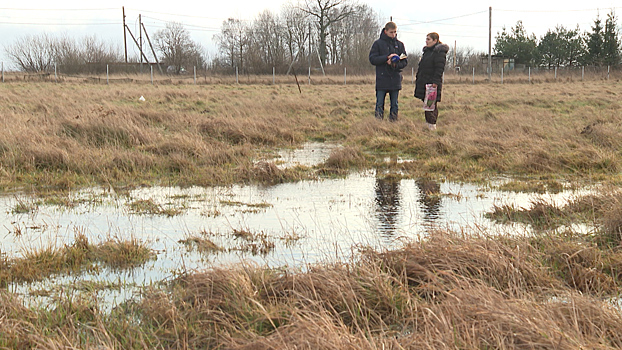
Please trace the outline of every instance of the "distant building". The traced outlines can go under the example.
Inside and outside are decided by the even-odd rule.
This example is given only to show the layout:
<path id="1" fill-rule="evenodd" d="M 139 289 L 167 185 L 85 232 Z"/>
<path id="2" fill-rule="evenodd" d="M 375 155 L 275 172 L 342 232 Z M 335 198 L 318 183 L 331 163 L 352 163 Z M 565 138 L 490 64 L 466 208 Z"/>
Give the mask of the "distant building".
<path id="1" fill-rule="evenodd" d="M 503 56 L 499 55 L 491 55 L 491 61 L 492 73 L 500 73 L 503 67 L 504 72 L 510 71 L 515 69 L 515 59 L 513 58 Z M 481 58 L 481 63 L 484 71 L 487 71 L 488 63 L 488 55 L 483 55 Z"/>

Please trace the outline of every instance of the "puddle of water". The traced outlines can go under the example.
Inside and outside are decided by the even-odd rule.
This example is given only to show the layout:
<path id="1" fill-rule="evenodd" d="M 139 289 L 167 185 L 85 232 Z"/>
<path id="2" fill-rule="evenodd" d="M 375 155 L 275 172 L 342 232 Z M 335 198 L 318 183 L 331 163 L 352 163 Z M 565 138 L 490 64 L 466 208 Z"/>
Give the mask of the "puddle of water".
<path id="1" fill-rule="evenodd" d="M 207 188 L 197 187 L 184 188 L 168 187 L 139 188 L 123 196 L 95 188 L 72 193 L 71 198 L 77 205 L 70 208 L 39 204 L 31 214 L 16 214 L 13 209 L 20 203 L 35 203 L 36 199 L 23 195 L 0 196 L 0 228 L 5 230 L 0 237 L 0 252 L 8 257 L 19 257 L 25 252 L 50 246 L 61 247 L 72 243 L 77 232 L 84 233 L 93 245 L 113 237 L 123 240 L 137 237 L 157 253 L 157 259 L 131 271 L 112 271 L 104 269 L 98 273 L 85 273 L 79 276 L 57 276 L 42 282 L 25 285 L 12 285 L 9 289 L 27 297 L 31 291 L 48 289 L 53 286 L 70 289 L 84 282 L 118 284 L 120 288 L 97 291 L 98 299 L 113 305 L 128 298 L 140 288 L 171 277 L 177 272 L 238 263 L 252 263 L 274 267 L 286 266 L 304 268 L 307 264 L 334 259 L 347 259 L 358 245 L 380 248 L 390 248 L 400 244 L 403 238 L 418 238 L 437 227 L 459 230 L 476 230 L 491 233 L 529 233 L 529 228 L 522 225 L 497 225 L 482 216 L 496 205 L 513 205 L 519 207 L 530 207 L 531 201 L 541 195 L 495 191 L 470 184 L 444 183 L 423 180 L 389 179 L 370 171 L 350 175 L 346 178 L 281 184 L 274 186 L 238 186 Z M 308 143 L 301 150 L 281 151 L 278 162 L 281 167 L 300 165 L 311 166 L 323 162 L 339 144 Z M 206 237 L 226 251 L 215 254 L 202 254 L 187 247 L 182 241 L 194 237 Z M 178 209 L 181 214 L 173 216 L 142 214 L 133 211 L 131 204 L 141 200 L 156 204 L 163 209 Z M 568 191 L 544 196 L 546 201 L 561 205 L 580 193 Z M 264 237 L 254 242 L 245 242 L 242 233 Z M 266 249 L 266 254 L 251 254 L 253 243 L 258 250 Z M 588 227 L 578 226 L 573 230 L 588 231 Z M 393 158 L 386 161 L 396 162 L 401 160 Z"/>
<path id="2" fill-rule="evenodd" d="M 290 150 L 279 150 L 278 157 L 273 160 L 278 167 L 282 169 L 286 168 L 290 168 L 298 165 L 307 166 L 309 167 L 323 163 L 330 155 L 332 151 L 341 147 L 339 144 L 331 143 L 309 142 L 304 144 L 302 148 Z"/>

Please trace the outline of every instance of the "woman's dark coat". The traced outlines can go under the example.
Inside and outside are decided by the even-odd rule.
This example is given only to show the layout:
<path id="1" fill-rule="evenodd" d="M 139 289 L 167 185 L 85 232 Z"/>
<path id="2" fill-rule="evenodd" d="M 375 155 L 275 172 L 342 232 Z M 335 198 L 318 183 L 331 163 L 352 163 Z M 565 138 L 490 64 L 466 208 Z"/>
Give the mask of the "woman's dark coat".
<path id="1" fill-rule="evenodd" d="M 442 83 L 442 78 L 446 61 L 446 55 L 449 50 L 449 46 L 442 43 L 438 43 L 431 47 L 424 47 L 422 57 L 419 63 L 416 75 L 416 83 L 414 95 L 417 98 L 424 100 L 425 96 L 425 84 L 437 84 L 437 101 L 441 101 Z"/>
<path id="2" fill-rule="evenodd" d="M 403 59 L 394 64 L 387 64 L 388 56 L 393 53 L 400 55 L 406 53 L 404 44 L 396 38 L 391 38 L 386 35 L 383 28 L 380 38 L 375 41 L 370 49 L 369 58 L 370 63 L 376 66 L 376 90 L 401 90 L 402 86 L 402 69 L 407 66 L 407 59 Z"/>

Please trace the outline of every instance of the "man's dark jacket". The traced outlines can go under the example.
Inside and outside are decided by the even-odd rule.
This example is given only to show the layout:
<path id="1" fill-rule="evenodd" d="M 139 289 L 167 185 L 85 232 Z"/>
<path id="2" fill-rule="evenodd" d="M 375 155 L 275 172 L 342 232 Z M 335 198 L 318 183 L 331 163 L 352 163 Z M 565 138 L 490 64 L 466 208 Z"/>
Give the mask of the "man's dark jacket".
<path id="1" fill-rule="evenodd" d="M 416 83 L 414 95 L 417 98 L 424 100 L 425 96 L 425 84 L 437 84 L 437 101 L 441 101 L 442 83 L 442 78 L 446 62 L 446 56 L 449 49 L 448 45 L 442 43 L 438 43 L 432 47 L 424 47 L 422 57 L 419 63 L 416 75 Z"/>
<path id="2" fill-rule="evenodd" d="M 380 38 L 375 41 L 372 46 L 369 55 L 369 60 L 371 64 L 376 66 L 376 90 L 401 90 L 402 86 L 402 69 L 407 66 L 407 59 L 403 59 L 391 65 L 387 64 L 388 56 L 393 53 L 398 55 L 406 54 L 404 44 L 396 38 L 393 39 L 386 35 L 383 28 Z"/>

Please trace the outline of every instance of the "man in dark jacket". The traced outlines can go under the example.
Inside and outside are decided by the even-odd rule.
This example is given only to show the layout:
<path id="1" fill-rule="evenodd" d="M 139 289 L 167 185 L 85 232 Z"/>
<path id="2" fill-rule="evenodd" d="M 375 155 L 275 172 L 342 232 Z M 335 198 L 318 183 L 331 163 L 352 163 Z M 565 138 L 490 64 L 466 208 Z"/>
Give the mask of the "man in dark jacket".
<path id="1" fill-rule="evenodd" d="M 386 94 L 389 94 L 391 103 L 389 121 L 397 121 L 398 115 L 398 100 L 399 92 L 402 87 L 402 69 L 407 66 L 406 51 L 403 43 L 397 39 L 397 25 L 393 22 L 388 22 L 381 33 L 380 38 L 375 41 L 372 46 L 369 55 L 369 60 L 371 64 L 376 66 L 376 96 L 375 117 L 382 120 L 384 116 L 384 105 Z"/>

